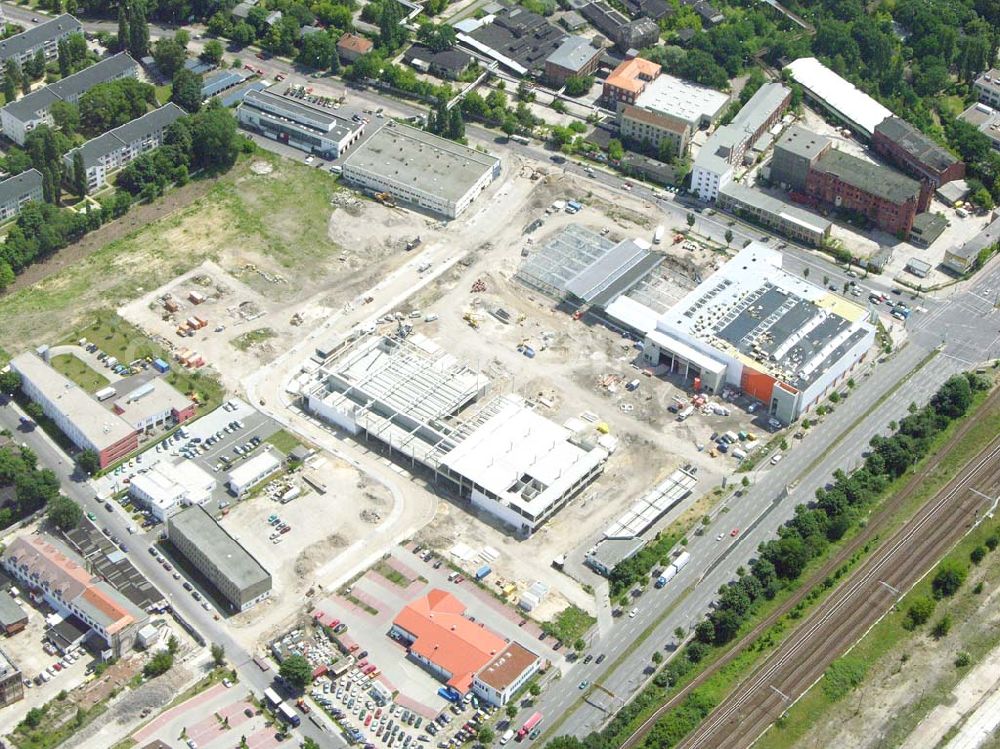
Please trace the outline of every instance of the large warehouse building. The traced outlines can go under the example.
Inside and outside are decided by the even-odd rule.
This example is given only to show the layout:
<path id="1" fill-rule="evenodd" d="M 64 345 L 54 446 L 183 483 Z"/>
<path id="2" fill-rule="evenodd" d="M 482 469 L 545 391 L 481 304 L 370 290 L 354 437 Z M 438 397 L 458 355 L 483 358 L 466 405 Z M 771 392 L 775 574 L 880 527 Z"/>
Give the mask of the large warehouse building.
<path id="1" fill-rule="evenodd" d="M 670 371 L 698 379 L 701 388 L 717 392 L 727 385 L 736 388 L 766 404 L 769 416 L 787 424 L 796 419 L 848 374 L 865 356 L 876 338 L 867 309 L 782 270 L 782 254 L 754 241 L 660 317 L 655 328 L 647 333 L 642 358 L 651 366 L 666 365 Z"/>
<path id="2" fill-rule="evenodd" d="M 180 554 L 212 584 L 226 600 L 234 612 L 244 611 L 271 595 L 272 577 L 253 556 L 216 522 L 214 518 L 200 505 L 192 506 L 170 517 L 167 523 L 167 537 Z"/>
<path id="3" fill-rule="evenodd" d="M 471 505 L 514 528 L 520 535 L 529 536 L 602 472 L 609 453 L 589 434 L 578 434 L 539 415 L 527 401 L 513 394 L 497 395 L 474 409 L 471 405 L 487 393 L 489 379 L 466 366 L 425 337 L 415 334 L 404 340 L 378 336 L 367 337 L 341 350 L 317 372 L 318 382 L 306 389 L 310 412 L 352 434 L 379 441 L 413 465 L 422 465 L 437 478 L 448 480 Z"/>
<path id="4" fill-rule="evenodd" d="M 377 193 L 386 192 L 397 200 L 452 219 L 458 217 L 487 186 L 500 175 L 501 163 L 499 158 L 400 123 L 389 122 L 346 156 L 343 165 L 343 178 L 351 184 Z"/>
<path id="5" fill-rule="evenodd" d="M 23 353 L 12 360 L 9 366 L 22 377 L 21 390 L 33 401 L 39 404 L 44 412 L 69 439 L 81 450 L 93 450 L 99 457 L 102 469 L 138 449 L 138 432 L 132 424 L 103 406 L 88 393 L 54 369 L 45 361 L 33 353 Z"/>
<path id="6" fill-rule="evenodd" d="M 891 111 L 821 63 L 815 58 L 799 58 L 788 64 L 785 68 L 803 89 L 806 97 L 821 107 L 831 115 L 866 139 L 871 137 L 879 124 L 892 115 Z"/>
<path id="7" fill-rule="evenodd" d="M 832 222 L 818 215 L 749 187 L 733 182 L 726 185 L 718 192 L 717 203 L 720 208 L 743 218 L 749 219 L 804 244 L 819 246 L 831 235 Z"/>

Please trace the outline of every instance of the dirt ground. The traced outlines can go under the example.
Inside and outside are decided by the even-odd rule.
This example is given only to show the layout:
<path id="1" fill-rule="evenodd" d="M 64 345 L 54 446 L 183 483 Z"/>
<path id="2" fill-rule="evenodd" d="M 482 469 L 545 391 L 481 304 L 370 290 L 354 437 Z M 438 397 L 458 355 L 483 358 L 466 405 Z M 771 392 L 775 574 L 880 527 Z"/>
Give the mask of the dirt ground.
<path id="1" fill-rule="evenodd" d="M 515 391 L 541 404 L 541 413 L 559 423 L 588 412 L 607 425 L 620 444 L 601 477 L 528 540 L 520 540 L 450 503 L 442 503 L 434 522 L 416 537 L 420 542 L 445 552 L 459 541 L 475 549 L 491 546 L 503 555 L 493 567 L 498 575 L 525 588 L 538 578 L 549 584 L 552 594 L 541 609 L 532 613 L 543 618 L 571 602 L 592 611 L 595 602 L 577 583 L 549 566 L 549 561 L 579 545 L 605 527 L 644 492 L 679 466 L 693 464 L 701 481 L 696 495 L 709 490 L 736 467 L 736 462 L 722 456 L 713 459 L 696 447 L 714 432 L 745 428 L 748 416 L 735 410 L 729 417 L 695 415 L 681 424 L 667 409 L 674 397 L 687 395 L 678 385 L 658 378 L 644 378 L 637 367 L 639 351 L 633 343 L 600 324 L 577 321 L 542 294 L 530 290 L 514 278 L 527 242 L 520 229 L 535 218 L 544 217 L 544 226 L 530 236 L 530 248 L 538 247 L 565 226 L 576 223 L 598 231 L 608 227 L 611 240 L 649 236 L 653 230 L 640 205 L 612 204 L 591 191 L 591 182 L 561 175 L 538 184 L 510 229 L 481 250 L 468 269 L 460 267 L 417 297 L 404 309 L 439 315 L 433 322 L 411 321 L 415 329 L 439 342 L 446 350 L 490 376 L 494 391 Z M 664 245 L 673 268 L 694 274 L 719 259 L 703 247 L 693 252 Z M 543 212 L 555 200 L 575 197 L 588 206 L 576 216 L 560 213 L 545 217 Z M 523 342 L 537 350 L 535 359 L 524 358 L 516 349 Z M 499 307 L 511 314 L 509 325 L 491 314 Z M 635 377 L 643 383 L 632 393 L 623 385 Z M 486 291 L 472 291 L 473 282 L 483 281 Z M 473 315 L 479 327 L 470 326 L 464 316 Z"/>
<path id="2" fill-rule="evenodd" d="M 280 504 L 263 494 L 235 506 L 222 520 L 222 524 L 272 574 L 273 586 L 272 598 L 247 612 L 229 619 L 234 635 L 250 648 L 274 635 L 302 613 L 299 608 L 306 599 L 305 594 L 313 583 L 313 572 L 332 559 L 352 541 L 375 529 L 390 513 L 393 503 L 384 488 L 367 480 L 348 464 L 334 458 L 314 457 L 307 468 L 331 488 L 324 496 L 310 490 L 287 504 Z M 281 536 L 278 545 L 268 538 L 275 531 L 266 519 L 272 514 L 276 514 L 293 529 Z M 318 517 L 329 518 L 328 522 L 316 523 Z"/>

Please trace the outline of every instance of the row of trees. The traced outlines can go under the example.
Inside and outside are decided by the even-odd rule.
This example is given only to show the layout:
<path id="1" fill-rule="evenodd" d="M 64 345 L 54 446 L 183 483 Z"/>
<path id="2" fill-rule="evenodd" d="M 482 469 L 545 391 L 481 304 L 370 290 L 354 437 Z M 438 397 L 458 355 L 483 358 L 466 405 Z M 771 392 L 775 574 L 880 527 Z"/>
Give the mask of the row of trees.
<path id="1" fill-rule="evenodd" d="M 661 702 L 669 689 L 707 656 L 711 648 L 731 642 L 762 601 L 773 598 L 781 588 L 797 579 L 807 564 L 848 531 L 894 479 L 898 478 L 926 454 L 936 436 L 953 421 L 964 416 L 972 404 L 975 391 L 987 387 L 987 383 L 974 374 L 962 374 L 948 380 L 924 408 L 911 407 L 910 414 L 893 427 L 892 437 L 875 437 L 863 466 L 849 475 L 838 471 L 831 486 L 816 491 L 816 502 L 796 507 L 795 517 L 778 530 L 778 538 L 760 545 L 758 558 L 732 582 L 720 588 L 714 610 L 694 628 L 694 639 L 654 677 L 652 688 L 643 691 L 621 711 L 604 731 L 590 735 L 581 741 L 572 737 L 559 737 L 548 744 L 548 749 L 613 749 L 627 736 L 636 717 Z M 658 749 L 675 745 L 715 707 L 712 698 L 695 690 L 681 705 L 660 720 L 646 738 L 643 746 Z M 952 595 L 964 578 L 962 570 L 944 564 L 933 582 L 936 596 Z M 683 630 L 674 633 L 682 638 Z"/>
<path id="2" fill-rule="evenodd" d="M 43 469 L 38 466 L 35 454 L 27 448 L 18 448 L 8 445 L 0 448 L 0 488 L 13 491 L 13 496 L 0 509 L 0 529 L 6 528 L 57 500 L 59 493 L 59 482 L 55 474 L 49 469 Z"/>

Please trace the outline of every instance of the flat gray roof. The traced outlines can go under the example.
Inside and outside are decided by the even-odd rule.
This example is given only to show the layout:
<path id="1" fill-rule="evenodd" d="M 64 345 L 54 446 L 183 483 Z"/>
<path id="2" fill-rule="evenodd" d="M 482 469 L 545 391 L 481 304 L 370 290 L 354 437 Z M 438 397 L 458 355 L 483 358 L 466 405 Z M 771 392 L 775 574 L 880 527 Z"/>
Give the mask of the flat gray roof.
<path id="1" fill-rule="evenodd" d="M 464 196 L 486 171 L 495 167 L 499 158 L 400 123 L 389 122 L 356 147 L 344 160 L 345 169 L 349 167 L 373 174 L 389 182 L 414 186 L 448 200 L 457 200 Z"/>
<path id="2" fill-rule="evenodd" d="M 970 260 L 974 259 L 979 253 L 984 248 L 1000 241 L 1000 216 L 988 225 L 978 234 L 958 248 L 948 251 L 950 254 Z"/>
<path id="3" fill-rule="evenodd" d="M 892 142 L 897 144 L 915 159 L 939 171 L 943 171 L 958 162 L 957 158 L 944 148 L 925 135 L 910 123 L 894 116 L 885 119 L 875 128 L 875 132 L 883 135 Z"/>
<path id="4" fill-rule="evenodd" d="M 178 532 L 205 554 L 218 569 L 222 571 L 233 584 L 242 589 L 246 589 L 263 581 L 270 580 L 270 573 L 239 543 L 200 505 L 193 505 L 171 517 L 168 521 L 171 533 Z"/>
<path id="5" fill-rule="evenodd" d="M 10 626 L 27 619 L 27 614 L 21 609 L 10 595 L 6 593 L 0 593 L 0 625 L 5 627 Z"/>
<path id="6" fill-rule="evenodd" d="M 122 52 L 98 62 L 76 73 L 43 88 L 37 90 L 7 105 L 3 109 L 16 118 L 23 121 L 36 118 L 39 111 L 46 111 L 56 100 L 72 100 L 98 84 L 114 80 L 130 69 L 138 69 L 138 63 L 126 53 Z"/>
<path id="7" fill-rule="evenodd" d="M 910 199 L 916 199 L 920 192 L 920 183 L 890 168 L 877 165 L 836 149 L 830 149 L 816 163 L 813 168 L 819 171 L 833 175 L 841 181 L 884 199 L 898 204 Z"/>
<path id="8" fill-rule="evenodd" d="M 47 42 L 59 39 L 69 34 L 83 31 L 81 24 L 72 14 L 63 14 L 4 40 L 0 41 L 0 61 L 5 61 L 11 58 L 19 56 Z"/>
<path id="9" fill-rule="evenodd" d="M 550 54 L 546 61 L 574 71 L 579 70 L 596 55 L 602 54 L 602 50 L 593 46 L 587 38 L 572 36 L 564 41 L 555 51 Z"/>
<path id="10" fill-rule="evenodd" d="M 0 182 L 0 205 L 4 205 L 13 200 L 18 200 L 23 196 L 37 190 L 42 190 L 42 174 L 37 170 L 33 168 Z"/>
<path id="11" fill-rule="evenodd" d="M 777 141 L 776 147 L 806 159 L 811 159 L 821 152 L 832 143 L 830 138 L 813 132 L 798 125 L 790 125 Z"/>
<path id="12" fill-rule="evenodd" d="M 592 553 L 588 553 L 587 556 L 610 570 L 623 561 L 632 557 L 645 545 L 645 541 L 637 536 L 628 538 L 606 538 L 598 542 Z"/>
<path id="13" fill-rule="evenodd" d="M 284 96 L 266 91 L 248 91 L 243 100 L 243 104 L 265 112 L 267 107 L 273 107 L 280 110 L 283 115 L 296 123 L 336 137 L 341 137 L 357 127 L 353 125 L 346 119 L 324 109 Z M 339 129 L 344 134 L 335 135 Z"/>
<path id="14" fill-rule="evenodd" d="M 11 361 L 11 366 L 43 393 L 69 419 L 88 441 L 100 449 L 110 446 L 127 437 L 135 431 L 126 421 L 103 406 L 80 387 L 51 367 L 34 353 L 27 352 L 19 355 Z"/>
<path id="15" fill-rule="evenodd" d="M 776 216 L 789 218 L 800 224 L 807 226 L 821 233 L 826 231 L 831 226 L 831 222 L 822 217 L 807 211 L 799 207 L 738 183 L 732 182 L 723 186 L 719 191 L 721 195 L 730 197 L 737 201 L 751 205 Z"/>

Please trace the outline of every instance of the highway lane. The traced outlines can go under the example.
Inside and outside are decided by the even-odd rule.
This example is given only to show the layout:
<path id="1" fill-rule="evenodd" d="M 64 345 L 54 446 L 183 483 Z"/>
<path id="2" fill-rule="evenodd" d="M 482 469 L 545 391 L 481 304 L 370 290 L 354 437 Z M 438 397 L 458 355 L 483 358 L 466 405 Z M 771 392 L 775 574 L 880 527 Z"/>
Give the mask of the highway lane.
<path id="1" fill-rule="evenodd" d="M 17 441 L 24 443 L 35 452 L 41 465 L 51 468 L 58 476 L 63 492 L 80 504 L 84 509 L 98 516 L 97 524 L 126 542 L 130 550 L 128 557 L 135 567 L 162 592 L 178 614 L 193 625 L 209 643 L 218 643 L 224 646 L 228 662 L 237 670 L 242 684 L 260 695 L 270 684 L 275 671 L 261 672 L 251 659 L 251 655 L 227 632 L 224 618 L 217 623 L 181 586 L 183 580 L 175 580 L 146 551 L 146 546 L 154 541 L 158 531 L 145 535 L 130 535 L 126 528 L 133 523 L 123 513 L 117 504 L 112 503 L 113 511 L 108 512 L 97 498 L 88 481 L 78 474 L 72 461 L 39 427 L 26 431 L 21 429 L 18 418 L 24 414 L 12 401 L 0 406 L 0 424 L 14 432 Z M 308 721 L 304 721 L 298 732 L 315 740 L 322 746 L 337 749 L 347 744 L 338 734 L 322 732 Z"/>

